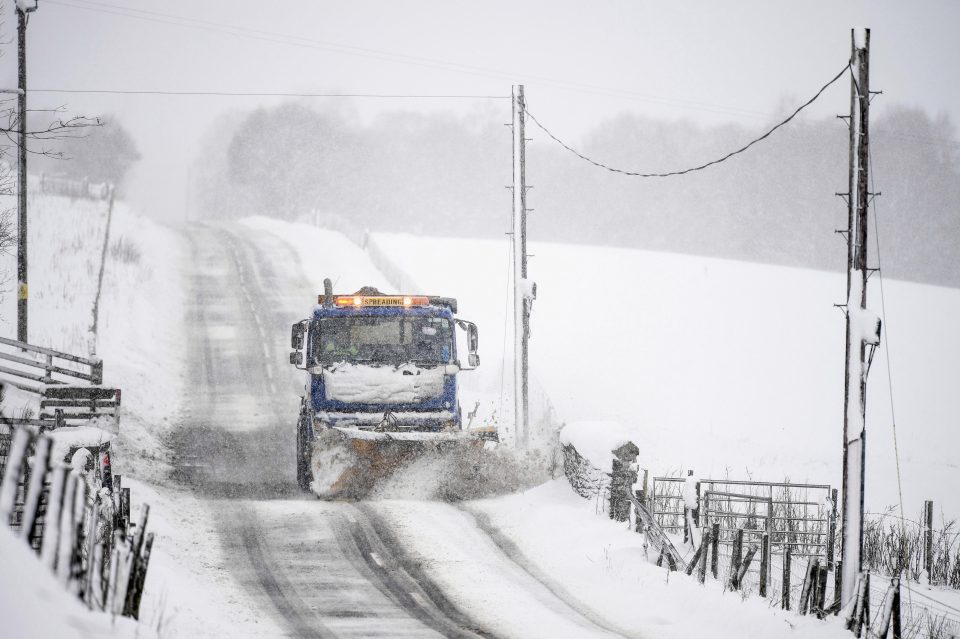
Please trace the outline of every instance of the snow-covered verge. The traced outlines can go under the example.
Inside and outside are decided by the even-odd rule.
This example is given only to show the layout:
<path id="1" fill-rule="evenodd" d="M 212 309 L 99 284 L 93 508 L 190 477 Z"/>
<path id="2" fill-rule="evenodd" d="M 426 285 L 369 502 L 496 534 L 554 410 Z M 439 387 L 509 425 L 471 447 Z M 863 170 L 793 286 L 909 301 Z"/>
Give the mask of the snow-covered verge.
<path id="1" fill-rule="evenodd" d="M 191 493 L 124 478 L 125 485 L 131 487 L 135 508 L 140 500 L 151 505 L 149 529 L 157 535 L 146 581 L 140 616 L 143 624 L 155 629 L 160 637 L 182 637 L 201 638 L 228 637 L 242 639 L 283 635 L 283 631 L 268 617 L 262 614 L 241 584 L 236 581 L 230 571 L 231 554 L 221 546 L 217 531 L 217 514 L 211 511 L 210 505 Z"/>
<path id="2" fill-rule="evenodd" d="M 509 539 L 523 557 L 549 580 L 567 587 L 580 602 L 617 626 L 634 630 L 636 635 L 665 639 L 698 636 L 708 629 L 712 637 L 736 639 L 744 637 L 849 637 L 840 619 L 834 618 L 822 621 L 779 610 L 770 600 L 725 590 L 721 582 L 709 580 L 702 586 L 695 579 L 654 565 L 643 546 L 643 536 L 630 531 L 627 526 L 594 514 L 594 504 L 577 496 L 564 479 L 557 479 L 520 494 L 470 503 L 469 508 L 480 516 L 489 518 L 489 526 Z"/>
<path id="3" fill-rule="evenodd" d="M 615 420 L 625 425 L 640 448 L 640 464 L 658 475 L 693 467 L 702 476 L 840 484 L 843 407 L 844 318 L 833 305 L 844 300 L 847 288 L 842 274 L 647 251 L 531 242 L 530 276 L 539 286 L 531 317 L 531 384 L 543 386 L 562 421 Z M 960 290 L 889 280 L 884 282 L 884 334 L 870 370 L 867 418 L 867 510 L 878 511 L 898 501 L 890 397 L 887 386 L 887 354 L 891 361 L 904 505 L 907 512 L 918 512 L 924 499 L 933 499 L 949 520 L 960 515 L 960 494 L 952 488 L 956 483 L 956 417 L 960 412 L 955 362 L 960 360 L 960 333 L 951 326 L 960 313 Z M 509 247 L 508 242 L 374 233 L 377 242 L 428 291 L 458 297 L 461 316 L 479 323 L 481 369 L 462 379 L 462 394 L 505 389 L 510 408 L 510 336 L 503 333 L 512 309 L 504 293 L 508 286 Z M 881 311 L 877 276 L 870 279 L 871 309 Z M 843 264 L 844 252 L 838 244 L 837 263 Z"/>
<path id="4" fill-rule="evenodd" d="M 161 636 L 244 636 L 244 628 L 264 628 L 268 623 L 251 623 L 252 609 L 241 596 L 242 589 L 224 576 L 226 560 L 213 540 L 214 516 L 190 493 L 171 487 L 166 480 L 170 461 L 165 439 L 180 416 L 187 357 L 184 316 L 186 288 L 181 269 L 187 258 L 180 234 L 134 213 L 119 199 L 115 205 L 100 308 L 98 354 L 104 361 L 104 383 L 123 389 L 119 434 L 113 438 L 113 472 L 124 476 L 124 486 L 130 487 L 134 513 L 142 502 L 152 506 L 147 530 L 156 534 L 142 603 L 140 625 L 123 622 L 141 636 L 150 636 L 154 630 Z M 87 356 L 94 341 L 89 331 L 107 213 L 106 203 L 41 194 L 31 190 L 29 339 L 32 343 Z M 7 275 L 0 300 L 0 334 L 10 338 L 16 335 L 15 254 L 0 256 L 0 273 Z M 18 598 L 0 597 L 0 618 L 6 624 L 34 624 L 46 614 L 56 619 L 39 598 L 29 606 L 17 606 Z M 18 589 L 27 572 L 0 570 L 0 589 Z M 4 409 L 12 414 L 35 399 L 9 389 Z M 67 632 L 24 635 L 2 629 L 2 636 L 85 636 L 76 623 Z M 58 436 L 72 439 L 82 432 L 69 430 Z M 103 625 L 92 616 L 92 627 Z M 80 610 L 77 603 L 64 610 Z"/>
<path id="5" fill-rule="evenodd" d="M 125 637 L 146 639 L 157 636 L 151 629 L 142 627 L 133 620 L 90 611 L 75 597 L 67 592 L 53 574 L 40 565 L 39 557 L 6 526 L 0 526 L 0 556 L 3 560 L 2 578 L 0 578 L 0 634 L 5 637 L 15 637 L 25 639 L 46 639 L 52 637 L 79 637 L 91 639 L 105 637 Z"/>
<path id="6" fill-rule="evenodd" d="M 115 204 L 100 305 L 98 338 L 96 342 L 90 330 L 107 215 L 107 201 L 76 199 L 30 191 L 28 340 L 34 344 L 87 357 L 93 350 L 104 362 L 104 384 L 122 388 L 122 426 L 113 446 L 122 467 L 114 471 L 158 479 L 168 470 L 163 437 L 176 419 L 185 382 L 186 345 L 183 335 L 184 290 L 181 268 L 185 257 L 178 233 L 135 214 L 119 199 Z M 0 293 L 0 336 L 16 337 L 16 253 L 0 256 L 0 275 L 5 277 Z M 5 410 L 15 413 L 26 400 L 18 397 L 5 402 Z"/>
<path id="7" fill-rule="evenodd" d="M 777 609 L 770 601 L 724 590 L 719 582 L 697 583 L 696 579 L 658 567 L 647 558 L 641 535 L 594 513 L 592 504 L 576 495 L 562 478 L 519 494 L 468 503 L 463 509 L 435 502 L 388 501 L 376 504 L 377 512 L 386 518 L 398 540 L 421 563 L 426 574 L 478 622 L 500 636 L 529 638 L 565 636 L 590 637 L 612 635 L 593 625 L 583 627 L 583 617 L 613 633 L 634 637 L 683 638 L 707 634 L 718 639 L 752 637 L 848 638 L 842 621 L 833 617 L 824 622 Z M 567 606 L 543 611 L 537 588 L 544 588 L 563 599 Z"/>

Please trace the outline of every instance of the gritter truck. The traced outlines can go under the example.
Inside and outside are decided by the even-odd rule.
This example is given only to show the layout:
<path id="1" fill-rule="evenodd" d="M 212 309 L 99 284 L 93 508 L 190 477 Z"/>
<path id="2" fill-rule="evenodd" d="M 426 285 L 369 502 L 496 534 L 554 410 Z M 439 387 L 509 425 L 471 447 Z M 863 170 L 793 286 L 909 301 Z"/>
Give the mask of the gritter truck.
<path id="1" fill-rule="evenodd" d="M 387 295 L 372 287 L 364 287 L 352 294 L 335 296 L 328 278 L 310 317 L 292 325 L 290 363 L 307 373 L 296 431 L 296 470 L 298 486 L 326 497 L 361 498 L 404 462 L 428 450 L 474 445 L 481 439 L 496 439 L 492 432 L 469 433 L 464 430 L 458 394 L 458 373 L 479 366 L 477 325 L 457 317 L 456 299 L 423 295 Z M 466 365 L 458 358 L 457 329 L 465 333 Z"/>

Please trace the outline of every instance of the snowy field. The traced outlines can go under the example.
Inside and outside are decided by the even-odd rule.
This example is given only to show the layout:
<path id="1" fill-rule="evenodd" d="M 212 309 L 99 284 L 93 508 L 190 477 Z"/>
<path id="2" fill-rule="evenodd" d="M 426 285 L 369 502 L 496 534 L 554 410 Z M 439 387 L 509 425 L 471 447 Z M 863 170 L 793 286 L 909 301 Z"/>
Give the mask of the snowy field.
<path id="1" fill-rule="evenodd" d="M 699 258 L 598 248 L 534 245 L 531 269 L 540 287 L 534 311 L 532 360 L 539 414 L 549 399 L 558 423 L 585 418 L 618 420 L 638 439 L 643 464 L 658 473 L 694 466 L 700 474 L 823 481 L 838 472 L 837 418 L 842 387 L 842 316 L 829 305 L 842 295 L 840 276 Z M 727 593 L 714 582 L 705 589 L 648 563 L 640 536 L 595 514 L 595 504 L 574 496 L 561 479 L 519 494 L 456 506 L 437 502 L 381 500 L 367 508 L 388 522 L 404 553 L 476 620 L 505 636 L 591 636 L 684 637 L 721 625 L 723 636 L 840 637 L 843 629 L 769 609 L 769 601 Z M 181 418 L 189 363 L 184 312 L 193 262 L 183 234 L 143 220 L 118 203 L 105 277 L 98 354 L 105 359 L 105 381 L 124 388 L 124 411 L 115 464 L 135 497 L 152 505 L 150 528 L 157 536 L 139 627 L 90 621 L 87 635 L 278 637 L 288 631 L 238 577 L 236 541 L 223 537 L 223 520 L 235 512 L 171 485 L 166 437 Z M 104 204 L 38 196 L 31 230 L 31 341 L 84 354 L 92 346 L 88 328 L 105 213 Z M 504 243 L 378 235 L 378 242 L 431 293 L 458 297 L 461 316 L 480 323 L 482 368 L 464 376 L 466 410 L 479 397 L 490 415 L 511 403 L 503 359 L 507 251 Z M 894 346 L 894 379 L 901 432 L 918 421 L 946 430 L 957 400 L 922 376 L 957 351 L 957 338 L 896 308 L 921 305 L 941 320 L 960 308 L 958 292 L 888 281 L 886 293 Z M 388 291 L 389 285 L 363 252 L 338 233 L 256 217 L 245 224 L 288 245 L 318 292 L 325 276 L 335 278 L 339 292 L 370 284 Z M 949 447 L 928 451 L 915 435 L 900 435 L 907 500 L 933 498 L 951 508 L 932 481 L 911 494 L 921 460 L 933 460 L 927 476 L 949 481 Z M 884 367 L 881 351 L 872 372 L 873 456 L 883 462 Z M 278 513 L 308 512 L 322 522 L 323 503 L 272 501 Z M 10 285 L 2 307 L 6 335 L 14 335 L 15 302 Z M 305 299 L 279 314 L 306 314 L 314 300 Z M 514 623 L 525 606 L 538 609 L 525 626 Z M 52 627 L 74 627 L 69 606 Z M 950 434 L 932 429 L 921 437 L 951 442 Z M 13 257 L 5 256 L 3 266 L 12 273 Z M 290 544 L 314 543 L 306 537 Z"/>
<path id="2" fill-rule="evenodd" d="M 539 288 L 531 319 L 531 385 L 544 391 L 561 421 L 610 420 L 622 422 L 637 437 L 641 465 L 658 474 L 693 468 L 701 476 L 840 484 L 843 401 L 844 323 L 842 312 L 832 306 L 845 298 L 845 276 L 840 274 L 648 251 L 531 242 L 529 273 Z M 950 363 L 960 359 L 960 334 L 953 325 L 960 314 L 960 290 L 886 280 L 884 336 L 870 372 L 868 394 L 867 509 L 876 512 L 898 502 L 887 361 L 889 348 L 905 510 L 910 516 L 919 513 L 925 499 L 932 499 L 948 520 L 960 516 L 960 498 L 954 489 L 960 477 L 956 453 L 960 395 L 955 392 L 957 373 Z M 502 385 L 508 412 L 511 363 L 503 366 L 504 353 L 513 352 L 504 338 L 509 252 L 507 241 L 417 237 L 400 234 L 374 234 L 379 244 L 430 293 L 458 297 L 461 316 L 480 324 L 482 369 L 463 379 L 466 391 L 499 394 Z M 878 279 L 871 279 L 871 308 L 881 313 Z"/>

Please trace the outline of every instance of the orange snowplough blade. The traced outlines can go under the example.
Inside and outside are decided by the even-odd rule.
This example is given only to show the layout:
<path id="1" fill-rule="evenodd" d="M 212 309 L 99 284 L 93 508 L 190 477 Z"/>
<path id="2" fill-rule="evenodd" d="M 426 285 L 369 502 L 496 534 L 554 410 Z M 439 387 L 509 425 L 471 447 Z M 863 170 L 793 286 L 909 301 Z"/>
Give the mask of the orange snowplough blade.
<path id="1" fill-rule="evenodd" d="M 322 497 L 336 499 L 362 499 L 387 480 L 399 469 L 430 453 L 448 454 L 458 450 L 481 448 L 485 445 L 483 439 L 465 433 L 391 432 L 381 432 L 344 428 L 330 428 L 318 434 L 311 458 L 311 467 L 314 479 L 313 490 Z"/>

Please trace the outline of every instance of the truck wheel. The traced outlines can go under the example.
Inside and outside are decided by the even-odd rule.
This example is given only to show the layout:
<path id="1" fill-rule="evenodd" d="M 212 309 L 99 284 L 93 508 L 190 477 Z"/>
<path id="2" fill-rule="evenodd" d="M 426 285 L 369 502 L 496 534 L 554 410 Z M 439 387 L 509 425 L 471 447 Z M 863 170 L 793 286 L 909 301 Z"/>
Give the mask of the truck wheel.
<path id="1" fill-rule="evenodd" d="M 310 484 L 312 480 L 310 468 L 310 448 L 309 444 L 306 440 L 305 426 L 303 413 L 302 411 L 297 425 L 296 448 L 296 466 L 297 482 L 300 489 L 304 491 L 310 491 Z"/>

